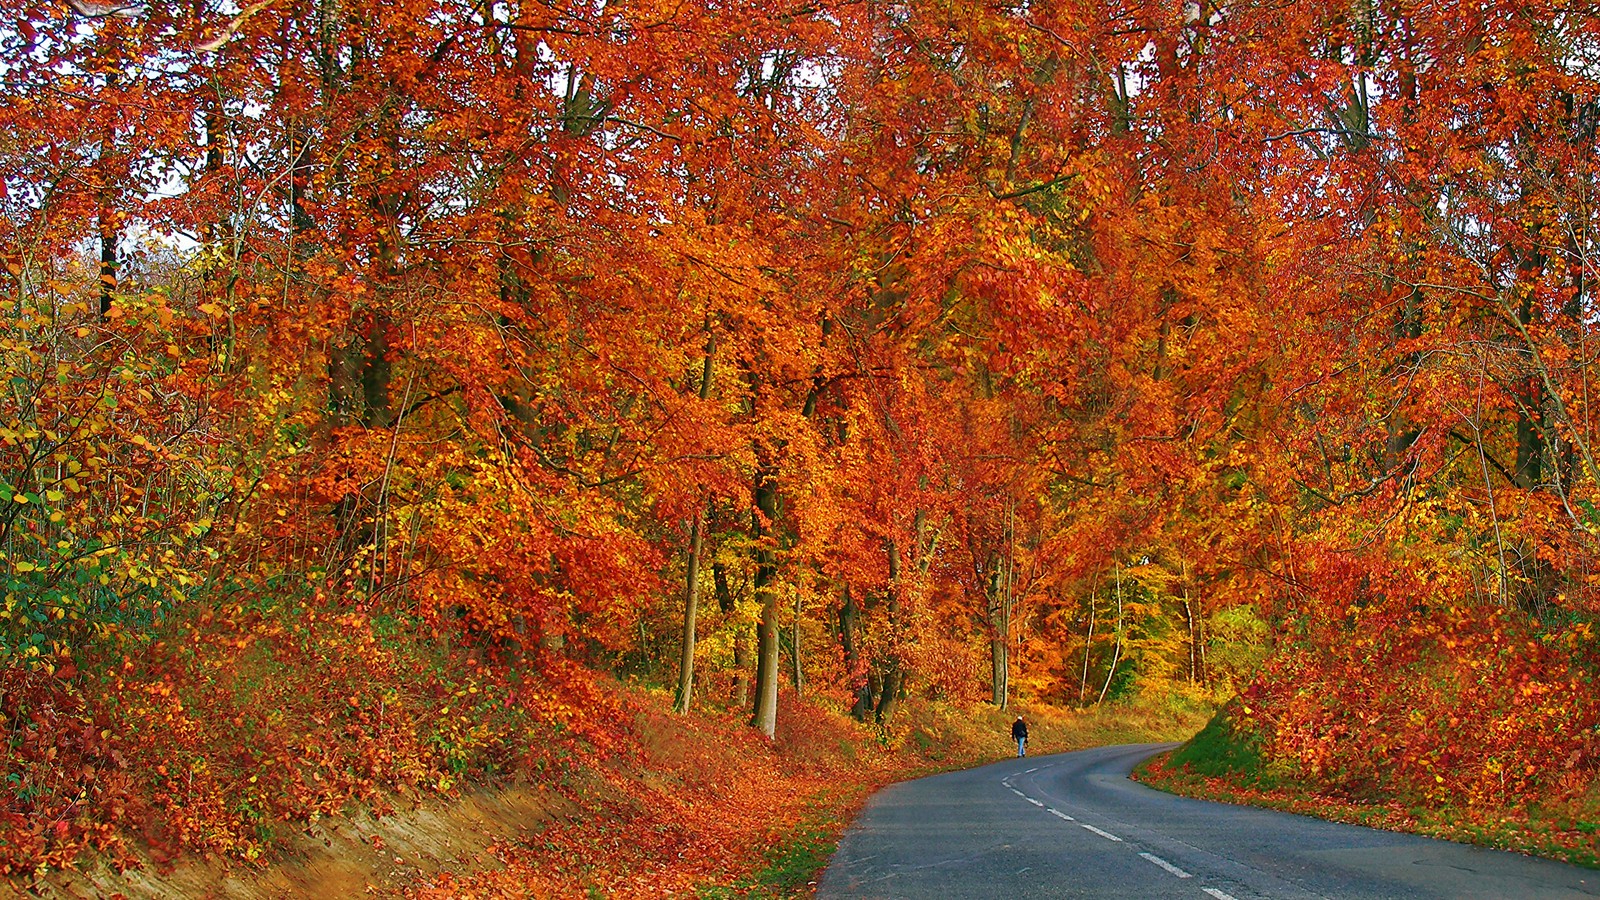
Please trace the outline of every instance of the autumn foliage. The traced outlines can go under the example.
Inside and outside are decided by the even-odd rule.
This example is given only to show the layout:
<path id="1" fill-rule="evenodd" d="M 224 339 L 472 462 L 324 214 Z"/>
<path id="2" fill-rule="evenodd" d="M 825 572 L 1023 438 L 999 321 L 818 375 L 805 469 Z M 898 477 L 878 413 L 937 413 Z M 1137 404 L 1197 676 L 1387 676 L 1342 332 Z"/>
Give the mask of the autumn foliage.
<path id="1" fill-rule="evenodd" d="M 0 366 L 0 735 L 0 870 L 23 871 L 137 835 L 157 848 L 260 856 L 275 824 L 571 758 L 603 758 L 617 733 L 607 676 L 677 684 L 677 706 L 725 709 L 778 738 L 780 691 L 889 727 L 905 697 L 1090 704 L 1240 696 L 1264 761 L 1344 789 L 1493 808 L 1590 789 L 1600 708 L 1591 700 L 1600 491 L 1591 412 L 1596 134 L 1600 121 L 1596 19 L 1538 0 L 1466 4 L 1020 3 L 345 3 L 328 0 L 107 5 L 72 1 L 0 8 Z"/>

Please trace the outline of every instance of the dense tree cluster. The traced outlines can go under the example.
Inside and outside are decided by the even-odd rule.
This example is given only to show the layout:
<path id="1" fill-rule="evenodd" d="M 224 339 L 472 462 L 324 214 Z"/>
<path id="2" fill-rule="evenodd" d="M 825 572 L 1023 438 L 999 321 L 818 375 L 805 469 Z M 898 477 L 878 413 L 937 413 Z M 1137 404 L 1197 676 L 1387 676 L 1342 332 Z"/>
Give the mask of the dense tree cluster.
<path id="1" fill-rule="evenodd" d="M 184 0 L 167 4 L 13 3 L 0 10 L 0 237 L 4 250 L 0 424 L 0 666 L 54 670 L 81 648 L 171 617 L 316 593 L 373 617 L 400 611 L 487 647 L 515 667 L 573 664 L 677 682 L 679 702 L 747 703 L 755 727 L 772 734 L 781 682 L 884 721 L 908 692 L 1085 703 L 1141 691 L 1227 694 L 1248 684 L 1248 712 L 1275 758 L 1354 783 L 1405 779 L 1493 796 L 1587 782 L 1600 714 L 1591 694 L 1599 487 L 1590 393 L 1600 22 L 1562 2 L 923 2 L 790 4 L 661 0 L 543 3 Z M 1469 704 L 1486 727 L 1448 747 L 1438 724 Z"/>

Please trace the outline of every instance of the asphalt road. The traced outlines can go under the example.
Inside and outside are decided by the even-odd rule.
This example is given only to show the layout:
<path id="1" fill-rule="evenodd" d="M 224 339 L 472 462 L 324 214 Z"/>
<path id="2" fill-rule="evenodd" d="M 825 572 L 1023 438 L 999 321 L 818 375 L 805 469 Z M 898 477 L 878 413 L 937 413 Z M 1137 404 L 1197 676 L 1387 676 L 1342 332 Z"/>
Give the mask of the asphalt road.
<path id="1" fill-rule="evenodd" d="M 890 786 L 874 796 L 844 838 L 819 884 L 818 898 L 1174 898 L 1192 900 L 1301 900 L 1308 898 L 1446 898 L 1506 900 L 1600 896 L 1600 872 L 1510 853 L 1277 812 L 1175 797 L 1126 779 L 1136 762 L 1170 745 L 1128 745 L 1008 761 Z"/>

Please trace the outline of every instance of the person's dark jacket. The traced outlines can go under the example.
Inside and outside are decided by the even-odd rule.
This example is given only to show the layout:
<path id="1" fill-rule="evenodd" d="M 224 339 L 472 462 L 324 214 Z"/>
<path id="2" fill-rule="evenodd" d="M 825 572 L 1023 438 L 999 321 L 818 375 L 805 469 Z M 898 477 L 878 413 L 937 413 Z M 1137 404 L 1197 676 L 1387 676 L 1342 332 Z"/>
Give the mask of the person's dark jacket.
<path id="1" fill-rule="evenodd" d="M 1014 740 L 1025 740 L 1028 736 L 1028 729 L 1026 723 L 1020 718 L 1013 723 L 1011 731 Z"/>

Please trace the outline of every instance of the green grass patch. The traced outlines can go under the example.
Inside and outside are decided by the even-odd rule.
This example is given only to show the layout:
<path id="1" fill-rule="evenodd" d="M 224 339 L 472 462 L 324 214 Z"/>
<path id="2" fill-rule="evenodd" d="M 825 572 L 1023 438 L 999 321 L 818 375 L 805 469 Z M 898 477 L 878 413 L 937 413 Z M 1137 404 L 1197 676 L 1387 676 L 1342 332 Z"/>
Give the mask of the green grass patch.
<path id="1" fill-rule="evenodd" d="M 837 845 L 836 829 L 817 823 L 806 823 L 770 854 L 768 864 L 753 875 L 754 884 L 776 896 L 793 896 L 808 891 L 808 887 L 820 877 Z"/>
<path id="2" fill-rule="evenodd" d="M 1232 707 L 1226 707 L 1210 719 L 1201 731 L 1170 755 L 1168 765 L 1174 768 L 1183 768 L 1195 774 L 1209 777 L 1244 776 L 1251 781 L 1260 781 L 1265 775 L 1259 736 L 1238 728 L 1230 713 Z"/>

